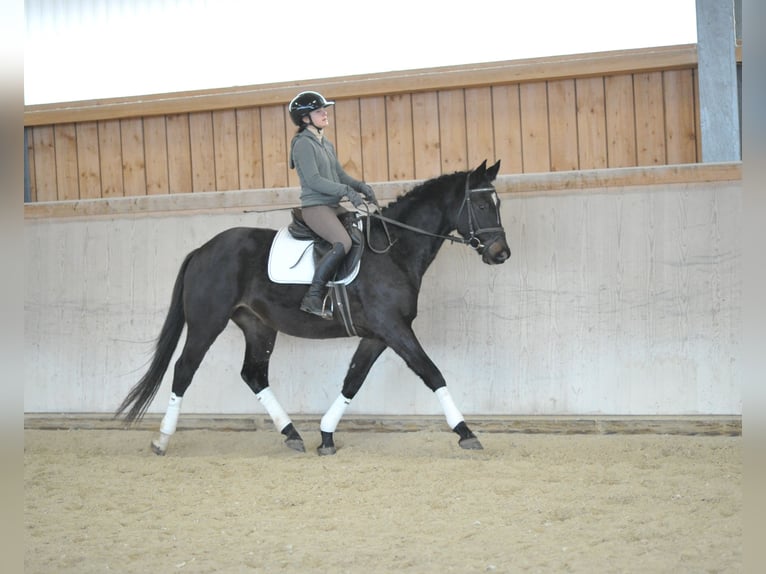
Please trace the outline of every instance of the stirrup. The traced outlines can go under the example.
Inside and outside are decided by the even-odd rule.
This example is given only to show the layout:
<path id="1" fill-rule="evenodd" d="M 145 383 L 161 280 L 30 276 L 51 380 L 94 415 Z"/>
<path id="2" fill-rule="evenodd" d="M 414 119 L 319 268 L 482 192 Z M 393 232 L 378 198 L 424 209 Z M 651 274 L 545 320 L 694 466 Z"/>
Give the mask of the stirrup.
<path id="1" fill-rule="evenodd" d="M 332 309 L 327 307 L 326 303 L 329 298 L 326 294 L 322 299 L 319 306 L 312 306 L 308 304 L 307 299 L 314 298 L 307 295 L 303 299 L 300 306 L 300 310 L 317 316 L 326 320 L 333 320 L 333 314 Z"/>

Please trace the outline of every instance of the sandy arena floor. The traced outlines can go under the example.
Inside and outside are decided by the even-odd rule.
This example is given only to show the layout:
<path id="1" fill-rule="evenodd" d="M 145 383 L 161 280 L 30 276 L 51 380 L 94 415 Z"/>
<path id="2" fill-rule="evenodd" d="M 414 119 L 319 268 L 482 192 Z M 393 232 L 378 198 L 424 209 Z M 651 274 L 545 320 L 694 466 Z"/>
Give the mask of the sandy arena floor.
<path id="1" fill-rule="evenodd" d="M 29 574 L 117 572 L 135 573 L 379 573 L 570 572 L 661 573 L 740 572 L 742 568 L 742 437 L 722 436 L 480 434 L 485 451 L 462 451 L 451 432 L 337 432 L 335 457 L 318 457 L 314 451 L 319 435 L 302 428 L 309 452 L 302 454 L 287 450 L 276 431 L 241 432 L 178 430 L 165 457 L 154 456 L 148 448 L 153 432 L 142 430 L 26 430 L 24 464 L 25 498 L 25 572 Z"/>

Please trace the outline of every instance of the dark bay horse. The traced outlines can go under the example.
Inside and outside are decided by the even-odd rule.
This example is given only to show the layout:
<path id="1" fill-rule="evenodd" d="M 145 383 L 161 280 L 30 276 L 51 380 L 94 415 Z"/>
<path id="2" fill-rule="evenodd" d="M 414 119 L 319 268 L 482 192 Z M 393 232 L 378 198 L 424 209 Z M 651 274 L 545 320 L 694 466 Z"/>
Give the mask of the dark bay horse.
<path id="1" fill-rule="evenodd" d="M 461 448 L 482 449 L 481 443 L 470 430 L 447 389 L 443 375 L 423 349 L 411 327 L 417 313 L 418 297 L 423 277 L 445 240 L 461 242 L 473 248 L 487 265 L 501 264 L 511 256 L 501 222 L 499 199 L 492 184 L 499 170 L 499 161 L 487 169 L 485 161 L 474 170 L 443 175 L 420 184 L 384 208 L 367 216 L 364 224 L 370 227 L 367 237 L 371 249 L 365 251 L 357 278 L 347 286 L 348 306 L 359 342 L 344 380 L 341 393 L 321 419 L 319 454 L 335 454 L 333 434 L 346 408 L 361 387 L 373 364 L 387 347 L 397 353 L 437 396 L 450 428 L 458 435 Z M 272 229 L 239 227 L 225 230 L 187 255 L 178 272 L 169 309 L 148 371 L 128 394 L 115 413 L 130 423 L 140 419 L 157 393 L 185 325 L 187 329 L 184 347 L 175 365 L 170 402 L 161 423 L 159 437 L 152 441 L 153 452 L 164 455 L 177 425 L 182 399 L 207 351 L 231 319 L 242 331 L 247 342 L 241 377 L 259 399 L 290 448 L 304 452 L 304 441 L 269 387 L 269 362 L 278 331 L 297 337 L 324 339 L 350 336 L 339 317 L 329 321 L 306 313 L 298 308 L 307 286 L 276 284 L 268 279 L 267 266 L 270 248 L 277 232 Z"/>

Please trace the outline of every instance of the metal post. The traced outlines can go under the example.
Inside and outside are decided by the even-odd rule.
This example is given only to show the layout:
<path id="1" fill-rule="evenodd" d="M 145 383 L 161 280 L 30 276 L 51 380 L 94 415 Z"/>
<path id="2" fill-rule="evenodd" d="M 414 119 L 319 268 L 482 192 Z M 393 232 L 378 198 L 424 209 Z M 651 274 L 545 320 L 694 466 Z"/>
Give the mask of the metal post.
<path id="1" fill-rule="evenodd" d="M 737 75 L 735 52 L 734 0 L 696 0 L 697 34 L 702 162 L 738 161 L 741 159 Z"/>

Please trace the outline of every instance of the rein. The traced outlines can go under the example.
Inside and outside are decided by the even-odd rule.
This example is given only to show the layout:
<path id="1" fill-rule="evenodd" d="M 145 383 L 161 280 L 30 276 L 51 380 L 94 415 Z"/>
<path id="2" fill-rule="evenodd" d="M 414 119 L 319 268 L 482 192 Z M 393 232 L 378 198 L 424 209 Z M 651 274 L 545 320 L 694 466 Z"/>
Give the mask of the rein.
<path id="1" fill-rule="evenodd" d="M 499 210 L 498 214 L 498 226 L 492 227 L 475 229 L 476 218 L 470 197 L 472 193 L 489 191 L 497 193 L 493 187 L 470 189 L 467 176 L 466 183 L 465 197 L 458 212 L 458 219 L 465 208 L 468 215 L 469 237 L 467 238 L 452 234 L 444 235 L 433 233 L 384 216 L 377 212 L 372 212 L 367 209 L 366 217 L 377 219 L 381 221 L 388 240 L 388 246 L 381 250 L 376 250 L 371 243 L 371 225 L 366 225 L 367 244 L 374 253 L 381 254 L 386 253 L 394 244 L 396 240 L 392 241 L 386 223 L 394 225 L 422 235 L 438 238 L 452 242 L 467 245 L 477 251 L 485 247 L 478 236 L 478 233 L 504 231 L 499 221 Z"/>

